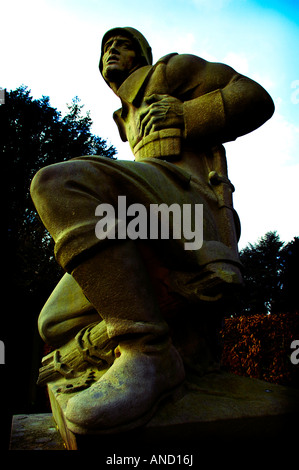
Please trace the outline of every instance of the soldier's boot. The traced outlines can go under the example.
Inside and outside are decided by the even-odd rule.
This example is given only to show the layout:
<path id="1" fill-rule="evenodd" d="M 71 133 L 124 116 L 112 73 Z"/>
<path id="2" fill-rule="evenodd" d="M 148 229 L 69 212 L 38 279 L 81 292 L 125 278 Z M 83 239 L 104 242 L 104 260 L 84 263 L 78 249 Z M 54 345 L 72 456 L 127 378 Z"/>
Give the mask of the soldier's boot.
<path id="1" fill-rule="evenodd" d="M 109 338 L 117 340 L 114 363 L 106 373 L 95 383 L 69 400 L 66 411 L 68 426 L 75 433 L 101 432 L 117 432 L 134 428 L 144 424 L 151 418 L 162 399 L 172 394 L 184 380 L 185 374 L 181 357 L 171 342 L 167 325 L 161 316 L 144 264 L 133 243 L 128 241 L 114 245 L 75 268 L 72 274 L 84 292 L 106 323 Z"/>

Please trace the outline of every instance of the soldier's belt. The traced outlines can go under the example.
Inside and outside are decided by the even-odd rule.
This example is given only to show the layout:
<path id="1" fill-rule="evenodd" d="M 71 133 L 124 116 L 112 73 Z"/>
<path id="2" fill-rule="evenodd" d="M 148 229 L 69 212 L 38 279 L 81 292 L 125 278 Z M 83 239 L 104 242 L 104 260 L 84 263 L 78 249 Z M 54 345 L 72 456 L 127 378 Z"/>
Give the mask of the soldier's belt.
<path id="1" fill-rule="evenodd" d="M 158 131 L 152 133 L 144 138 L 134 147 L 133 152 L 135 156 L 135 160 L 138 161 L 142 160 L 146 158 L 171 158 L 175 159 L 179 157 L 181 153 L 181 130 L 173 128 L 174 129 L 165 129 Z"/>

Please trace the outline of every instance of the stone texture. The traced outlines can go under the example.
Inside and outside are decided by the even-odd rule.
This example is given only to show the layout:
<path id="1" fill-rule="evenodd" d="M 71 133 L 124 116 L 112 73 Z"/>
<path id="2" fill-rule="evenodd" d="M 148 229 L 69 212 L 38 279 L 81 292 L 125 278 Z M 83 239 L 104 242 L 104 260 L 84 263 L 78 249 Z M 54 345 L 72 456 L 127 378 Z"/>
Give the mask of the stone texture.
<path id="1" fill-rule="evenodd" d="M 44 414 L 22 414 L 13 416 L 10 446 L 10 450 L 66 450 L 66 447 L 60 433 L 58 432 L 56 424 L 51 413 L 46 413 Z"/>
<path id="2" fill-rule="evenodd" d="M 265 441 L 279 439 L 281 443 L 287 436 L 290 443 L 295 437 L 294 429 L 299 418 L 299 390 L 268 383 L 260 380 L 242 377 L 223 372 L 207 374 L 203 377 L 190 376 L 174 400 L 165 401 L 146 426 L 130 432 L 115 434 L 112 439 L 111 435 L 103 434 L 75 435 L 68 430 L 65 421 L 66 395 L 59 396 L 51 385 L 48 385 L 54 417 L 66 442 L 67 448 L 71 450 L 82 449 L 91 449 L 100 442 L 111 447 L 116 442 L 121 443 L 130 442 L 139 448 L 143 446 L 176 446 L 190 447 L 196 449 L 196 442 L 218 439 L 222 442 L 228 442 L 232 439 L 239 440 L 249 439 Z"/>
<path id="3" fill-rule="evenodd" d="M 223 316 L 224 305 L 231 302 L 231 292 L 243 285 L 237 244 L 240 233 L 239 221 L 233 206 L 233 186 L 228 177 L 226 156 L 223 144 L 256 129 L 272 116 L 274 109 L 272 98 L 259 84 L 222 64 L 209 62 L 193 55 L 172 53 L 163 57 L 153 65 L 150 45 L 139 31 L 129 27 L 110 30 L 102 39 L 100 68 L 103 77 L 120 100 L 122 108 L 113 115 L 123 140 L 128 141 L 136 158 L 136 162 L 114 161 L 98 156 L 83 156 L 41 169 L 31 183 L 31 194 L 42 221 L 54 240 L 56 259 L 68 274 L 54 292 L 41 313 L 39 327 L 42 337 L 57 349 L 43 360 L 39 383 L 48 383 L 55 419 L 69 448 L 76 446 L 75 434 L 116 433 L 146 424 L 162 397 L 170 395 L 183 381 L 189 368 L 204 370 L 212 357 L 208 329 L 213 306 L 217 301 L 217 316 Z M 175 403 L 165 405 L 147 428 L 154 430 L 169 426 L 174 430 L 182 426 L 248 417 L 275 415 L 275 403 L 264 401 L 260 390 L 252 390 L 254 398 L 234 380 L 226 382 L 225 376 L 209 376 L 199 382 L 190 377 Z M 201 216 L 183 220 L 184 230 L 174 236 L 179 218 L 173 215 L 173 233 L 166 238 L 153 233 L 149 244 L 146 234 L 140 234 L 148 218 L 147 207 L 161 203 L 169 208 L 175 204 L 177 209 L 205 207 Z M 142 205 L 144 218 L 131 220 L 123 234 L 122 221 L 127 217 L 115 216 L 115 209 L 122 196 L 128 205 Z M 204 319 L 202 329 L 197 329 L 197 321 L 188 313 L 194 304 L 198 305 L 196 316 Z M 102 230 L 107 221 L 102 212 L 103 203 L 110 208 L 108 233 Z M 97 325 L 86 331 L 95 321 L 95 310 L 104 323 L 104 332 Z M 186 224 L 196 240 L 186 247 Z M 97 368 L 104 366 L 103 375 L 97 379 L 95 370 L 89 370 L 90 363 Z M 103 362 L 102 350 L 108 353 L 109 362 Z M 174 326 L 175 313 L 179 310 L 180 321 Z M 190 347 L 191 330 L 195 333 Z M 172 219 L 166 209 L 168 223 Z M 161 214 L 161 230 L 165 223 Z"/>

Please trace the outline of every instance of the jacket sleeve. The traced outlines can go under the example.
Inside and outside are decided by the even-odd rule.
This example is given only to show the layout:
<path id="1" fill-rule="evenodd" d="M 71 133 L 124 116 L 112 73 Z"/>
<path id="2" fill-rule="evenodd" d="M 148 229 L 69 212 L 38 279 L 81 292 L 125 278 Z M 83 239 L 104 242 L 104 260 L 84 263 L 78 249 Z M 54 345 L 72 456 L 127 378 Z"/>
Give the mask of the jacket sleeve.
<path id="1" fill-rule="evenodd" d="M 223 64 L 208 62 L 195 56 L 186 55 L 177 57 L 177 70 L 176 74 L 170 70 L 176 65 L 169 63 L 168 79 L 176 96 L 184 102 L 185 139 L 210 144 L 218 144 L 233 140 L 242 135 L 249 133 L 260 126 L 271 117 L 274 111 L 274 104 L 269 94 L 256 82 L 238 73 L 230 67 Z"/>

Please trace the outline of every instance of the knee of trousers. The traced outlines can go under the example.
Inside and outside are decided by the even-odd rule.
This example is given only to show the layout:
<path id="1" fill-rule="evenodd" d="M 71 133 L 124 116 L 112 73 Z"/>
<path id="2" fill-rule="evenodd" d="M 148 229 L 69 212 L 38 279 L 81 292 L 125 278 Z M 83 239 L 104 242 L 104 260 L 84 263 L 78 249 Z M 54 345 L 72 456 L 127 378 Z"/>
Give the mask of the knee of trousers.
<path id="1" fill-rule="evenodd" d="M 95 166 L 88 161 L 76 160 L 71 160 L 63 163 L 51 165 L 40 170 L 35 176 L 31 185 L 31 195 L 37 211 L 44 225 L 54 240 L 55 244 L 55 256 L 58 262 L 65 270 L 69 272 L 67 267 L 77 256 L 99 244 L 99 240 L 96 236 L 95 231 L 96 221 L 95 210 L 103 197 L 110 198 L 112 183 L 110 176 L 105 174 L 104 169 L 99 165 Z"/>
<path id="2" fill-rule="evenodd" d="M 70 161 L 54 164 L 40 169 L 33 178 L 30 188 L 31 197 L 38 211 L 41 212 L 53 202 L 58 199 L 68 195 L 68 194 L 74 186 L 79 185 L 83 191 L 93 184 L 95 181 L 99 182 L 99 171 L 96 173 L 94 168 L 87 162 L 79 160 L 70 160 Z"/>
<path id="3" fill-rule="evenodd" d="M 62 163 L 47 166 L 39 170 L 35 175 L 31 183 L 30 189 L 30 193 L 33 201 L 39 210 L 40 201 L 43 201 L 49 197 L 58 193 L 65 184 L 69 176 L 69 169 Z"/>

